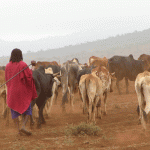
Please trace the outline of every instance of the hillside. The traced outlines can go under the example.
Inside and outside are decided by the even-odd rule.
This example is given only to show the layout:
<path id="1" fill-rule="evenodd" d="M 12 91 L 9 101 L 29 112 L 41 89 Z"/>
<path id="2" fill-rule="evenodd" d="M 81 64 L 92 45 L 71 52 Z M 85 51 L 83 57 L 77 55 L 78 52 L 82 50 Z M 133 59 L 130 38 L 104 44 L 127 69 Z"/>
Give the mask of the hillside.
<path id="1" fill-rule="evenodd" d="M 89 42 L 87 42 L 75 45 L 71 45 L 60 48 L 55 49 L 41 50 L 36 52 L 32 52 L 32 50 L 28 51 L 27 53 L 23 54 L 24 57 L 24 61 L 29 64 L 31 60 L 42 61 L 51 61 L 55 60 L 61 63 L 65 62 L 66 61 L 75 57 L 78 58 L 81 63 L 83 63 L 87 62 L 89 57 L 93 55 L 96 56 L 100 57 L 104 57 L 104 56 L 108 58 L 112 57 L 114 55 L 124 55 L 126 56 L 130 54 L 134 54 L 133 55 L 136 60 L 140 55 L 144 53 L 146 54 L 150 54 L 150 29 L 146 29 L 148 30 L 139 31 L 141 32 L 136 31 L 132 33 L 128 33 L 123 35 L 118 35 L 114 37 L 110 37 L 106 39 Z M 0 58 L 0 64 L 5 66 L 7 62 L 8 64 L 9 57 L 3 57 L 5 56 L 1 57 Z M 31 43 L 30 42 L 32 48 L 32 41 Z M 36 43 L 35 41 L 34 44 Z"/>

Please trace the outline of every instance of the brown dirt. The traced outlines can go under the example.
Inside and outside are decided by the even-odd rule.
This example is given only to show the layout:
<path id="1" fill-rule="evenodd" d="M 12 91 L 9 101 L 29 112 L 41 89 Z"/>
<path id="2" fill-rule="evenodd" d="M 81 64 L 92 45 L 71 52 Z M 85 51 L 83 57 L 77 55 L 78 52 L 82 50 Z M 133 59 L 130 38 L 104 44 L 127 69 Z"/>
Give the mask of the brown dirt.
<path id="1" fill-rule="evenodd" d="M 147 131 L 143 131 L 142 125 L 138 125 L 138 116 L 136 110 L 138 104 L 134 86 L 134 82 L 129 82 L 130 84 L 129 88 L 130 94 L 125 94 L 125 85 L 123 80 L 121 83 L 122 91 L 122 95 L 119 96 L 115 86 L 114 88 L 114 92 L 108 94 L 107 105 L 107 115 L 103 116 L 102 119 L 96 118 L 96 124 L 102 129 L 101 133 L 97 136 L 86 136 L 88 135 L 80 136 L 67 136 L 64 131 L 67 126 L 71 124 L 77 125 L 81 123 L 87 121 L 87 114 L 82 114 L 82 104 L 78 92 L 75 96 L 75 107 L 74 112 L 71 112 L 70 106 L 68 103 L 66 106 L 66 113 L 62 113 L 62 110 L 60 106 L 61 102 L 62 94 L 61 89 L 59 92 L 58 103 L 57 105 L 53 105 L 50 117 L 46 119 L 46 124 L 42 125 L 42 129 L 37 129 L 35 124 L 31 130 L 29 126 L 29 121 L 27 126 L 32 133 L 32 136 L 26 137 L 28 136 L 22 136 L 18 135 L 12 120 L 10 117 L 10 122 L 9 126 L 5 126 L 6 122 L 1 115 L 0 118 L 0 149 L 15 149 L 24 150 L 33 149 L 38 150 L 38 149 L 42 150 L 55 149 L 73 149 L 82 150 L 86 149 L 93 150 L 97 149 L 104 150 L 109 150 L 113 149 L 122 150 L 145 150 L 150 149 L 150 126 L 148 122 L 147 127 Z M 1 113 L 2 111 L 2 99 L 1 99 L 0 108 Z"/>

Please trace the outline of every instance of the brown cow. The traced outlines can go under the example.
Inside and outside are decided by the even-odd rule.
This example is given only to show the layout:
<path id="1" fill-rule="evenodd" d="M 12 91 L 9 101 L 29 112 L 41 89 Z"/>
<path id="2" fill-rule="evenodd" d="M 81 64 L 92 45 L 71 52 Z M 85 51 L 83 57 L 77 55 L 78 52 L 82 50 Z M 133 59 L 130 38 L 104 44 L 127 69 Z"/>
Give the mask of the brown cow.
<path id="1" fill-rule="evenodd" d="M 138 60 L 143 60 L 144 62 L 144 70 L 146 70 L 150 71 L 150 55 L 143 54 L 139 56 L 141 57 L 138 58 Z"/>
<path id="2" fill-rule="evenodd" d="M 91 56 L 89 59 L 88 65 L 90 66 L 94 65 L 92 66 L 100 66 L 98 67 L 105 66 L 107 68 L 108 68 L 107 63 L 108 65 L 108 59 L 106 57 L 100 58 L 95 56 Z"/>
<path id="3" fill-rule="evenodd" d="M 42 61 L 38 61 L 36 64 L 35 69 L 40 68 L 38 67 L 43 66 L 45 68 L 49 66 L 50 65 L 57 65 L 58 67 L 58 63 L 55 61 L 50 62 L 44 61 L 40 62 Z"/>
<path id="4" fill-rule="evenodd" d="M 94 122 L 95 124 L 95 111 L 97 103 L 98 102 L 100 98 L 102 98 L 103 91 L 102 90 L 102 83 L 101 79 L 94 74 L 84 74 L 86 75 L 82 75 L 80 80 L 79 85 L 80 92 L 83 102 L 83 111 L 87 105 L 88 113 L 88 121 L 86 122 Z"/>
<path id="5" fill-rule="evenodd" d="M 91 56 L 88 61 L 88 66 L 91 66 L 91 64 L 93 61 L 94 60 L 99 58 L 100 57 L 92 56 Z"/>

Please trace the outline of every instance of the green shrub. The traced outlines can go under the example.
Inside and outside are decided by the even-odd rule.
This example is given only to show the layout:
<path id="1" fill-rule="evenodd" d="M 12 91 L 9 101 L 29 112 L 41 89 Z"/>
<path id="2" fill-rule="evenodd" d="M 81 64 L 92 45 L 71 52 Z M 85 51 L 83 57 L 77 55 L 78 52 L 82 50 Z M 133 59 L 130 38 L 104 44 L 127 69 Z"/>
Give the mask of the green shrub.
<path id="1" fill-rule="evenodd" d="M 97 126 L 93 124 L 82 123 L 78 125 L 75 125 L 71 124 L 73 125 L 68 125 L 68 126 L 65 130 L 65 134 L 68 135 L 77 135 L 75 136 L 80 135 L 98 135 L 99 131 L 101 131 L 100 127 Z"/>

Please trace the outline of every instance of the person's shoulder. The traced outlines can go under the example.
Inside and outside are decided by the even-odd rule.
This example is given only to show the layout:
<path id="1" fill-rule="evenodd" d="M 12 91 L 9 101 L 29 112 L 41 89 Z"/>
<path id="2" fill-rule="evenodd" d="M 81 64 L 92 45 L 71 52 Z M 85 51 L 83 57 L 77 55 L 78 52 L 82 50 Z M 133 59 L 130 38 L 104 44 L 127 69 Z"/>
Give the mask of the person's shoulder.
<path id="1" fill-rule="evenodd" d="M 27 66 L 27 64 L 23 61 L 18 62 L 23 66 Z"/>
<path id="2" fill-rule="evenodd" d="M 11 62 L 7 63 L 5 68 L 6 68 L 11 65 Z"/>

